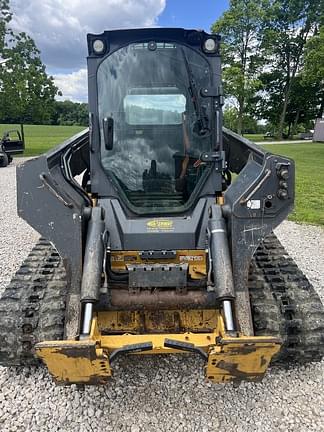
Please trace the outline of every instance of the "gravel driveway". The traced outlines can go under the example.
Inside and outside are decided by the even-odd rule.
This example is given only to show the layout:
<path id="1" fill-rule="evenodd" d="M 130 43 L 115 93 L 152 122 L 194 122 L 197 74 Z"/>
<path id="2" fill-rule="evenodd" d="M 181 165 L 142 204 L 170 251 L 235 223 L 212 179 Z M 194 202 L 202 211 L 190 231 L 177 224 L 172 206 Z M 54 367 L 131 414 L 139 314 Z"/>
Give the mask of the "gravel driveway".
<path id="1" fill-rule="evenodd" d="M 193 356 L 132 357 L 121 359 L 115 370 L 115 376 L 106 387 L 91 387 L 81 390 L 75 387 L 59 387 L 54 385 L 45 369 L 21 368 L 20 370 L 0 368 L 0 432 L 29 431 L 129 431 L 133 432 L 146 431 L 263 431 L 324 431 L 324 362 L 290 370 L 275 368 L 270 371 L 262 383 L 242 383 L 240 387 L 216 385 L 204 382 L 202 361 Z M 0 169 L 0 189 L 1 193 L 0 220 L 1 233 L 0 254 L 0 292 L 4 288 L 37 239 L 38 234 L 16 216 L 15 189 L 15 165 Z M 287 249 L 310 279 L 324 300 L 324 231 L 320 228 L 286 222 L 276 231 Z"/>

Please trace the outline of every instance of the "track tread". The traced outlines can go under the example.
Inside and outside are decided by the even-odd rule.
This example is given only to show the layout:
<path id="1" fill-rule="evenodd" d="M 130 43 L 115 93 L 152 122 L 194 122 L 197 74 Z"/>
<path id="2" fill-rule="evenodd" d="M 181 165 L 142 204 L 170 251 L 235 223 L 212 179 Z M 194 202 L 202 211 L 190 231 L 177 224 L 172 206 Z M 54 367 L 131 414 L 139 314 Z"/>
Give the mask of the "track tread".
<path id="1" fill-rule="evenodd" d="M 56 340 L 63 339 L 65 306 L 65 300 L 67 288 L 65 271 L 60 256 L 49 241 L 40 239 L 13 278 L 0 299 L 0 365 L 7 366 L 32 365 L 38 365 L 40 362 L 35 354 L 34 347 L 37 342 L 45 340 Z"/>
<path id="2" fill-rule="evenodd" d="M 255 335 L 271 335 L 281 337 L 283 344 L 281 350 L 272 361 L 286 364 L 295 363 L 302 364 L 319 361 L 324 357 L 324 308 L 318 295 L 306 277 L 287 253 L 275 235 L 271 234 L 263 242 L 257 250 L 251 263 L 249 279 L 249 287 Z"/>

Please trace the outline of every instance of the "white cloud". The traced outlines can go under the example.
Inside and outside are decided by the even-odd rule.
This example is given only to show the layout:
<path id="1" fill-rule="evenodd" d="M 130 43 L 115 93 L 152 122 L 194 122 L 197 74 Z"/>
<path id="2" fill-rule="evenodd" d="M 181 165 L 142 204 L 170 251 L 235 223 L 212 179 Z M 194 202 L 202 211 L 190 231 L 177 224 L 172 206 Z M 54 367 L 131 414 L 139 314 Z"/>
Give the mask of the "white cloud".
<path id="1" fill-rule="evenodd" d="M 66 73 L 54 74 L 55 82 L 64 95 L 58 99 L 70 99 L 76 101 L 87 101 L 86 44 L 86 34 L 90 32 L 95 33 L 100 33 L 106 30 L 121 28 L 143 27 L 156 25 L 158 16 L 165 8 L 166 0 L 36 0 L 11 0 L 11 8 L 14 13 L 11 25 L 16 31 L 24 31 L 32 37 L 41 51 L 42 60 L 47 66 L 49 70 L 66 69 Z"/>
<path id="2" fill-rule="evenodd" d="M 83 68 L 78 71 L 66 74 L 58 74 L 54 76 L 55 83 L 62 93 L 62 96 L 56 98 L 59 100 L 64 100 L 68 99 L 77 102 L 87 102 L 87 69 Z"/>
<path id="3" fill-rule="evenodd" d="M 76 69 L 85 66 L 86 48 L 86 32 L 100 33 L 105 30 L 120 28 L 142 27 L 156 25 L 158 15 L 164 10 L 167 0 L 42 0 L 11 0 L 11 7 L 14 13 L 13 20 L 11 24 L 15 30 L 24 31 L 34 38 L 42 54 L 42 58 L 46 65 L 52 68 Z"/>

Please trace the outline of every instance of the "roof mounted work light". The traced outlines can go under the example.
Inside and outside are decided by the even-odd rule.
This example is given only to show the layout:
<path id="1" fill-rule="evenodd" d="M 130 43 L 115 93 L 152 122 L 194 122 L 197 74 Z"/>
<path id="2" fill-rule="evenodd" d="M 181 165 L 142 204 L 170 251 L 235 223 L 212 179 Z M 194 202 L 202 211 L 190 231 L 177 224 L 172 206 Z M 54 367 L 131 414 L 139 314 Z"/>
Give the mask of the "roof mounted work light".
<path id="1" fill-rule="evenodd" d="M 103 53 L 105 50 L 105 42 L 100 39 L 95 39 L 93 43 L 93 49 L 94 53 L 98 55 L 103 54 Z"/>
<path id="2" fill-rule="evenodd" d="M 203 44 L 203 48 L 204 52 L 209 53 L 207 54 L 212 54 L 216 52 L 217 50 L 217 44 L 216 40 L 212 38 L 209 38 L 205 40 Z"/>

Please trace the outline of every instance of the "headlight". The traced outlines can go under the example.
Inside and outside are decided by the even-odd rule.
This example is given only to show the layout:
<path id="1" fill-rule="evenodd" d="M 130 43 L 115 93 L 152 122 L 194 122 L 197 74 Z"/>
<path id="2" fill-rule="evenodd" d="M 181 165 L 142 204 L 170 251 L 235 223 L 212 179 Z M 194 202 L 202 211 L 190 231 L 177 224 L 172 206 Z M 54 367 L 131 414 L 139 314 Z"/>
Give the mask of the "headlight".
<path id="1" fill-rule="evenodd" d="M 96 54 L 101 54 L 103 53 L 105 49 L 105 45 L 103 41 L 100 39 L 96 39 L 93 43 L 93 49 Z"/>
<path id="2" fill-rule="evenodd" d="M 203 50 L 207 53 L 215 53 L 217 50 L 217 44 L 215 40 L 211 38 L 205 40 L 203 46 Z"/>

